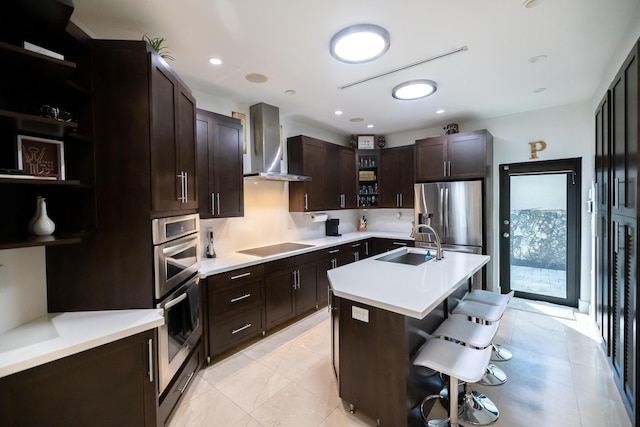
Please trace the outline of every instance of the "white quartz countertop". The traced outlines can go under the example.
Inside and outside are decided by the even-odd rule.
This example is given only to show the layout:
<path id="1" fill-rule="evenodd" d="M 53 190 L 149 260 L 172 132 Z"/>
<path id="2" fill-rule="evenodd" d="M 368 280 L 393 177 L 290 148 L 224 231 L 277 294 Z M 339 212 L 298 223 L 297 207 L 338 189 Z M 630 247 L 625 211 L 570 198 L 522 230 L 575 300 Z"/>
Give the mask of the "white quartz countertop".
<path id="1" fill-rule="evenodd" d="M 60 313 L 50 313 L 6 332 L 0 335 L 0 378 L 105 344 L 160 326 L 164 323 L 163 311 L 159 309 L 139 309 L 137 310 L 115 310 Z"/>
<path id="2" fill-rule="evenodd" d="M 417 266 L 381 261 L 378 258 L 405 251 L 404 247 L 383 254 L 340 267 L 328 271 L 328 277 L 334 293 L 339 297 L 415 318 L 422 319 L 457 288 L 489 262 L 490 256 L 445 251 L 443 259 L 438 261 L 434 259 Z M 412 249 L 426 254 L 426 250 Z"/>
<path id="3" fill-rule="evenodd" d="M 215 258 L 206 258 L 202 259 L 199 270 L 202 279 L 212 275 L 276 260 L 306 253 L 360 240 L 377 237 L 381 238 L 407 240 L 413 240 L 408 234 L 401 233 L 368 231 L 370 232 L 358 232 L 346 233 L 341 236 L 328 236 L 321 238 L 310 240 L 293 240 L 290 242 L 312 245 L 312 247 L 302 249 L 278 254 L 273 256 L 261 257 L 243 254 L 235 252 L 220 254 Z"/>

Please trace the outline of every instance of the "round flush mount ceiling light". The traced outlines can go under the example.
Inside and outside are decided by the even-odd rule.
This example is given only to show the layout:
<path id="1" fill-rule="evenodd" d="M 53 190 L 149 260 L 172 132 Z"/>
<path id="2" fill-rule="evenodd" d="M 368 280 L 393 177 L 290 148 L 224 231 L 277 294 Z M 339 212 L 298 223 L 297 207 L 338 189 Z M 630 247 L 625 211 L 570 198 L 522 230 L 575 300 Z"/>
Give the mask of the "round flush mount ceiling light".
<path id="1" fill-rule="evenodd" d="M 437 85 L 434 81 L 422 79 L 423 80 L 414 80 L 403 83 L 393 88 L 392 95 L 395 99 L 402 100 L 411 100 L 423 98 L 432 95 L 437 89 Z"/>
<path id="2" fill-rule="evenodd" d="M 221 59 L 213 57 L 209 59 L 209 63 L 213 65 L 218 65 L 222 64 L 222 63 Z"/>
<path id="3" fill-rule="evenodd" d="M 268 76 L 265 75 L 260 73 L 250 73 L 245 76 L 246 80 L 253 83 L 264 83 L 268 80 Z"/>
<path id="4" fill-rule="evenodd" d="M 385 29 L 379 26 L 371 24 L 360 24 L 347 27 L 338 32 L 331 38 L 330 45 L 330 49 L 331 55 L 342 62 L 351 63 L 362 63 L 374 60 L 384 55 L 390 46 L 390 35 Z"/>

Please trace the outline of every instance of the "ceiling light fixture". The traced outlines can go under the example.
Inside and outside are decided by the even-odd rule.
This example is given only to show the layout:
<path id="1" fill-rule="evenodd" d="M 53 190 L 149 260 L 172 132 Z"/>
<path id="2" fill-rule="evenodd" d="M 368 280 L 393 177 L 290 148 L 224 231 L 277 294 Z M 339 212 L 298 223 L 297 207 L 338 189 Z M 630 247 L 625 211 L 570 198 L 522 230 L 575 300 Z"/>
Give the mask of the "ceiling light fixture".
<path id="1" fill-rule="evenodd" d="M 347 27 L 341 30 L 332 37 L 330 43 L 330 51 L 332 56 L 340 61 L 348 63 L 362 63 L 374 60 L 384 55 L 390 46 L 390 36 L 386 29 L 379 26 L 371 24 L 360 24 Z"/>
<path id="2" fill-rule="evenodd" d="M 367 128 L 372 128 L 375 126 L 373 124 L 369 124 L 368 123 Z"/>
<path id="3" fill-rule="evenodd" d="M 341 115 L 344 113 L 340 110 L 338 110 L 333 114 L 337 115 Z"/>
<path id="4" fill-rule="evenodd" d="M 543 1 L 544 0 L 525 0 L 522 6 L 525 8 L 534 8 L 540 5 Z"/>
<path id="5" fill-rule="evenodd" d="M 440 109 L 436 111 L 436 114 L 442 114 L 446 111 L 444 109 Z"/>
<path id="6" fill-rule="evenodd" d="M 295 90 L 286 90 L 284 93 L 287 95 L 293 96 L 294 95 L 297 93 Z"/>
<path id="7" fill-rule="evenodd" d="M 212 57 L 212 58 L 209 59 L 209 62 L 213 65 L 220 65 L 222 63 L 221 59 Z"/>
<path id="8" fill-rule="evenodd" d="M 411 100 L 423 98 L 432 95 L 437 89 L 437 85 L 434 81 L 422 79 L 420 80 L 414 80 L 403 83 L 394 87 L 392 91 L 392 95 L 395 99 L 402 100 Z"/>

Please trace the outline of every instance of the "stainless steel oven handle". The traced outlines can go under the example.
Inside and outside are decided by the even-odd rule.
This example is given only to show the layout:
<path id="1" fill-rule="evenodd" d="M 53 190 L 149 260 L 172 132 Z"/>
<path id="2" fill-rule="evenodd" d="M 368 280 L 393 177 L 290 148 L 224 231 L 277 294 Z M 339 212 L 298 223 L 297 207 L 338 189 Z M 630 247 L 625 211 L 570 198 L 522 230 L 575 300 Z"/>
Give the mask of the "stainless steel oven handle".
<path id="1" fill-rule="evenodd" d="M 251 327 L 252 325 L 253 324 L 250 323 L 246 324 L 242 327 L 234 330 L 231 332 L 232 335 L 240 332 Z"/>
<path id="2" fill-rule="evenodd" d="M 181 243 L 169 246 L 163 247 L 162 251 L 164 255 L 170 255 L 176 253 L 193 246 L 193 241 L 198 239 L 196 238 L 190 238 L 190 241 L 186 243 Z"/>
<path id="3" fill-rule="evenodd" d="M 183 394 L 186 389 L 188 386 L 191 380 L 195 373 L 195 371 L 193 371 L 188 377 L 186 382 L 184 386 L 178 390 L 180 394 Z"/>
<path id="4" fill-rule="evenodd" d="M 243 300 L 250 297 L 252 295 L 250 294 L 251 293 L 247 294 L 237 297 L 231 299 L 230 302 L 233 303 Z"/>
<path id="5" fill-rule="evenodd" d="M 231 280 L 233 280 L 249 276 L 252 274 L 249 272 L 247 272 L 242 274 L 234 276 L 231 277 Z"/>
<path id="6" fill-rule="evenodd" d="M 165 304 L 164 309 L 166 310 L 172 307 L 181 302 L 185 299 L 187 298 L 187 293 L 183 293 L 183 294 L 176 298 L 172 300 Z"/>

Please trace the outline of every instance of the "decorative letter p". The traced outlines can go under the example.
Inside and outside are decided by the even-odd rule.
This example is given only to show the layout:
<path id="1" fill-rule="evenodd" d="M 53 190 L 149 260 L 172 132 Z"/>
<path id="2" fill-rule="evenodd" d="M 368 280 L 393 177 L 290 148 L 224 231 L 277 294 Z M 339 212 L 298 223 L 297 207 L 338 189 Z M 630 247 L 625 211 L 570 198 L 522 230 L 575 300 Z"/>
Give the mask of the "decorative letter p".
<path id="1" fill-rule="evenodd" d="M 546 149 L 546 143 L 543 141 L 535 141 L 533 142 L 529 142 L 529 144 L 531 148 L 531 155 L 530 160 L 533 159 L 538 159 L 537 152 L 542 151 Z"/>

